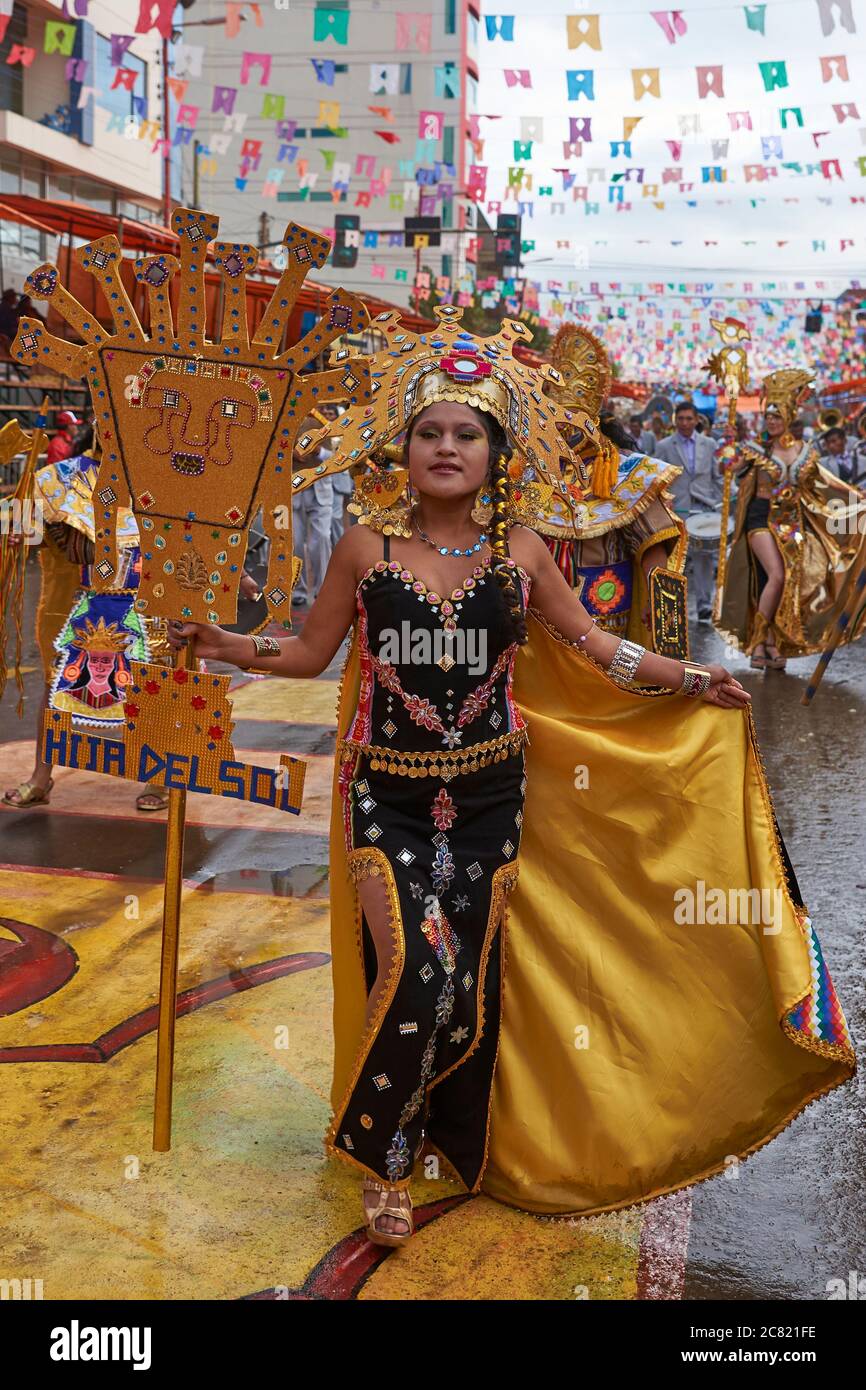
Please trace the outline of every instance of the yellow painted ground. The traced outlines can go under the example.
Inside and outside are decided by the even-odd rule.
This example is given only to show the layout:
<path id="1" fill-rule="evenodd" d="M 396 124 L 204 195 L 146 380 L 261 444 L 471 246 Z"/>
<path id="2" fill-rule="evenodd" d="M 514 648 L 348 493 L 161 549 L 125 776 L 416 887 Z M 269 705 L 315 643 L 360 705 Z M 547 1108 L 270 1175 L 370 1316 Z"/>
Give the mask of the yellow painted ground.
<path id="1" fill-rule="evenodd" d="M 280 979 L 205 1007 L 178 1023 L 173 1150 L 155 1155 L 150 1144 L 154 1041 L 152 1034 L 103 1063 L 11 1063 L 0 1066 L 0 1150 L 16 1160 L 4 1163 L 6 1195 L 0 1213 L 1 1273 L 43 1278 L 45 1298 L 233 1298 L 274 1286 L 296 1288 L 324 1254 L 359 1225 L 358 1181 L 346 1167 L 323 1157 L 321 1138 L 329 1119 L 331 993 L 327 966 Z M 569 1224 L 518 1213 L 481 1196 L 421 1231 L 410 1247 L 390 1254 L 360 1292 L 364 1299 L 633 1297 L 640 1216 L 633 1212 Z M 156 1000 L 160 901 L 158 889 L 133 882 L 0 871 L 0 903 L 5 914 L 62 934 L 81 958 L 79 973 L 58 994 L 0 1022 L 0 1046 L 89 1040 Z M 180 989 L 291 951 L 328 950 L 327 903 L 244 894 L 189 892 L 184 901 Z M 461 1190 L 455 1183 L 421 1179 L 412 1193 L 418 1205 Z M 140 920 L 127 920 L 125 898 L 139 894 Z"/>

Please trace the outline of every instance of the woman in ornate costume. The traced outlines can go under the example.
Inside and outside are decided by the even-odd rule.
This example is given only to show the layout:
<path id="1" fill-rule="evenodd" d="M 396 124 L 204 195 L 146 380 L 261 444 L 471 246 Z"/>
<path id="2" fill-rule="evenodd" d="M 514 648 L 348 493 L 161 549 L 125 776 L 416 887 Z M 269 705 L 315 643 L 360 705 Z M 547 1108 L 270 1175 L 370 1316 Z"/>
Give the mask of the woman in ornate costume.
<path id="1" fill-rule="evenodd" d="M 518 518 L 544 537 L 561 572 L 589 612 L 605 630 L 641 642 L 655 650 L 664 645 L 667 654 L 687 655 L 684 581 L 679 580 L 680 603 L 662 605 L 674 619 L 663 626 L 679 628 L 681 640 L 673 646 L 659 640 L 659 612 L 654 626 L 651 608 L 651 575 L 656 568 L 681 577 L 688 548 L 684 524 L 667 504 L 665 489 L 681 470 L 644 455 L 614 415 L 602 407 L 614 378 L 607 353 L 599 338 L 583 326 L 566 325 L 559 329 L 551 348 L 551 360 L 562 381 L 545 383 L 545 394 L 562 405 L 586 411 L 599 429 L 595 438 L 584 438 L 582 452 L 591 471 L 590 491 L 570 506 L 557 489 L 542 485 L 527 490 L 525 498 L 515 502 Z M 677 592 L 677 579 L 669 580 L 670 593 Z"/>
<path id="2" fill-rule="evenodd" d="M 718 629 L 750 655 L 753 668 L 785 669 L 786 659 L 819 652 L 826 646 L 844 599 L 843 590 L 866 530 L 862 495 L 821 466 L 818 446 L 796 441 L 791 432 L 799 403 L 811 384 L 811 373 L 797 369 L 783 369 L 772 373 L 763 381 L 764 421 L 769 440 L 764 452 L 744 443 L 730 442 L 723 452 L 722 465 L 733 468 L 739 481 L 736 517 Z M 866 613 L 863 609 L 846 629 L 842 642 L 856 641 L 866 628 Z"/>
<path id="3" fill-rule="evenodd" d="M 572 464 L 558 426 L 594 433 L 593 421 L 545 400 L 540 385 L 557 377 L 524 368 L 511 354 L 524 325 L 508 322 L 489 340 L 462 331 L 459 311 L 442 306 L 437 330 L 416 339 L 388 312 L 377 320 L 390 346 L 373 360 L 374 404 L 347 411 L 329 469 L 346 468 L 403 436 L 406 470 L 371 474 L 360 489 L 368 524 L 350 528 L 336 548 L 320 595 L 297 638 L 241 637 L 204 624 L 175 624 L 174 644 L 195 640 L 197 655 L 294 678 L 321 674 L 353 627 L 341 688 L 331 843 L 331 895 L 335 1014 L 334 1112 L 325 1147 L 363 1177 L 369 1238 L 396 1245 L 412 1236 L 411 1172 L 425 1142 L 468 1188 L 531 1211 L 587 1214 L 634 1204 L 710 1176 L 769 1141 L 810 1101 L 851 1076 L 853 1057 L 844 1022 L 774 822 L 744 690 L 722 667 L 697 668 L 602 631 L 566 582 L 541 538 L 510 519 L 509 463 L 520 457 L 555 487 Z M 729 895 L 760 901 L 762 889 L 772 911 L 737 916 Z M 472 522 L 473 505 L 486 494 L 494 500 L 489 531 Z"/>

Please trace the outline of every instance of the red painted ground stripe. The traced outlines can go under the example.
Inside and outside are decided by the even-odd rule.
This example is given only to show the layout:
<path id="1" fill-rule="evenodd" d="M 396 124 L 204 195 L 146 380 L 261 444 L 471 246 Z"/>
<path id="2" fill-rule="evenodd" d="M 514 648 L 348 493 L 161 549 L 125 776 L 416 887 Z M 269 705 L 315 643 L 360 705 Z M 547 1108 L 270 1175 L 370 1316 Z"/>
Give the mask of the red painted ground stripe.
<path id="1" fill-rule="evenodd" d="M 345 1237 L 329 1250 L 307 1276 L 302 1286 L 289 1290 L 284 1295 L 273 1288 L 244 1296 L 244 1301 L 270 1300 L 309 1301 L 321 1300 L 344 1301 L 356 1299 L 361 1288 L 386 1258 L 393 1255 L 396 1247 L 382 1247 L 370 1241 L 364 1228 L 360 1228 Z M 414 1226 L 417 1231 L 461 1205 L 474 1199 L 474 1194 L 467 1193 L 454 1195 L 414 1209 Z"/>
<path id="2" fill-rule="evenodd" d="M 157 1028 L 158 1006 L 154 1005 L 123 1021 L 90 1043 L 62 1044 L 0 1048 L 0 1063 L 50 1061 L 105 1062 L 125 1048 Z M 330 962 L 330 955 L 322 952 L 302 952 L 253 965 L 239 972 L 218 978 L 182 992 L 178 995 L 176 1017 L 180 1018 L 207 1004 L 300 971 L 319 967 Z"/>

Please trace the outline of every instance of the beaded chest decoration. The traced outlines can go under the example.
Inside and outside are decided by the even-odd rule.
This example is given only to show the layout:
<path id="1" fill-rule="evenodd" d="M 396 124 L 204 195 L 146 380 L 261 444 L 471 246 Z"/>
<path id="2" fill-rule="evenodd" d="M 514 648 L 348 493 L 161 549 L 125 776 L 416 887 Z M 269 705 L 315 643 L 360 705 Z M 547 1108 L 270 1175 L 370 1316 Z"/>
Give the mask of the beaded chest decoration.
<path id="1" fill-rule="evenodd" d="M 140 529 L 143 557 L 137 612 L 148 616 L 234 624 L 249 527 L 260 507 L 272 545 L 265 595 L 271 617 L 291 627 L 293 450 L 298 429 L 314 405 L 336 400 L 363 406 L 372 399 L 369 367 L 361 357 L 334 369 L 300 374 L 336 337 L 364 329 L 369 319 L 361 300 L 339 289 L 328 296 L 323 317 L 292 349 L 281 350 L 285 330 L 307 272 L 326 263 L 331 242 L 296 224 L 289 224 L 283 239 L 287 262 L 255 331 L 248 324 L 246 278 L 257 267 L 258 250 L 243 243 L 214 242 L 212 250 L 213 271 L 206 275 L 207 250 L 218 232 L 218 219 L 205 212 L 178 208 L 171 217 L 180 255 L 149 255 L 133 263 L 139 296 L 149 302 L 149 328 L 145 331 L 132 300 L 133 289 L 116 236 L 103 237 L 72 253 L 101 288 L 114 324 L 108 329 L 62 286 L 56 266 L 44 264 L 26 279 L 26 292 L 45 301 L 66 320 L 81 343 L 60 340 L 35 319 L 22 318 L 14 346 L 16 359 L 33 367 L 46 365 L 70 377 L 83 377 L 89 386 L 103 457 L 95 487 L 96 547 L 93 581 L 98 590 L 115 587 L 117 513 L 130 505 Z M 218 341 L 207 338 L 207 293 L 217 289 L 223 306 Z M 304 469 L 301 487 L 312 483 L 325 466 Z"/>

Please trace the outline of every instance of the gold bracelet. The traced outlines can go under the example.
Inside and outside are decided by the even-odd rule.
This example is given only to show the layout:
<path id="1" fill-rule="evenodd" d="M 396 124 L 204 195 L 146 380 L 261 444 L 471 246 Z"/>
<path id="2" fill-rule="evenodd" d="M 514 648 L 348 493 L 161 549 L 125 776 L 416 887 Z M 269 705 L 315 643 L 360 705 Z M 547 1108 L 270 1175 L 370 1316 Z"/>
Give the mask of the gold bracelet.
<path id="1" fill-rule="evenodd" d="M 710 671 L 691 663 L 684 662 L 684 677 L 681 692 L 686 698 L 700 698 L 706 693 L 710 686 L 712 678 Z"/>

